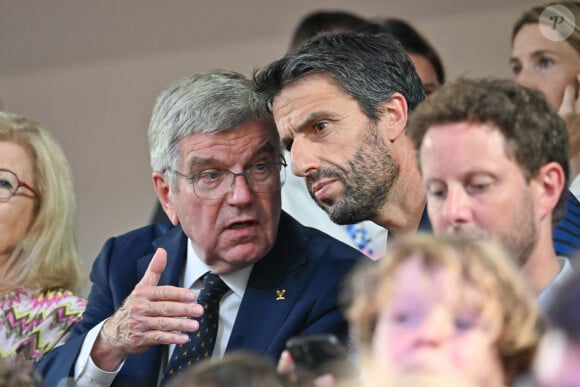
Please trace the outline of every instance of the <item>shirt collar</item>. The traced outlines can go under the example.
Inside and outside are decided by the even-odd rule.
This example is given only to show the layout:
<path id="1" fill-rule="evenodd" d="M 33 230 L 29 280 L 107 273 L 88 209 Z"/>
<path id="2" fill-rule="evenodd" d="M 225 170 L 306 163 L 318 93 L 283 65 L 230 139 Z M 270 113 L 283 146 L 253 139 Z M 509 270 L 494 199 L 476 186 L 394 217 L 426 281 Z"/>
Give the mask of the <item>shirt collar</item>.
<path id="1" fill-rule="evenodd" d="M 560 265 L 560 270 L 556 276 L 540 294 L 538 295 L 537 300 L 539 306 L 541 310 L 546 311 L 549 306 L 553 301 L 554 296 L 557 295 L 558 291 L 574 274 L 575 270 L 570 261 L 567 257 L 559 256 L 557 258 Z"/>
<path id="2" fill-rule="evenodd" d="M 201 281 L 199 281 L 204 274 L 213 269 L 200 259 L 195 252 L 192 245 L 192 241 L 188 238 L 187 249 L 187 254 L 186 265 L 183 277 L 183 286 L 195 289 L 199 289 L 201 286 Z M 251 272 L 253 268 L 253 264 L 252 264 L 239 270 L 226 274 L 219 275 L 220 277 L 233 292 L 241 298 L 243 297 Z"/>

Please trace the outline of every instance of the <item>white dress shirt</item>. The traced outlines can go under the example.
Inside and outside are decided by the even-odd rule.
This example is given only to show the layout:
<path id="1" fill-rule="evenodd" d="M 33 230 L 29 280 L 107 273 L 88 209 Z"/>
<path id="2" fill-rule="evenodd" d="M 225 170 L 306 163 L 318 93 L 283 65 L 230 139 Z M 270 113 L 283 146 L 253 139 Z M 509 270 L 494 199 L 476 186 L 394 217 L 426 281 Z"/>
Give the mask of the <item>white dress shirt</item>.
<path id="1" fill-rule="evenodd" d="M 573 179 L 569 179 L 571 180 L 571 183 L 569 185 L 569 189 L 579 201 L 580 199 L 580 174 L 577 174 Z"/>
<path id="2" fill-rule="evenodd" d="M 545 312 L 554 301 L 554 296 L 558 294 L 559 289 L 573 276 L 575 272 L 574 268 L 568 257 L 558 256 L 557 258 L 560 265 L 560 271 L 556 276 L 541 293 L 537 296 L 537 302 L 541 310 Z"/>

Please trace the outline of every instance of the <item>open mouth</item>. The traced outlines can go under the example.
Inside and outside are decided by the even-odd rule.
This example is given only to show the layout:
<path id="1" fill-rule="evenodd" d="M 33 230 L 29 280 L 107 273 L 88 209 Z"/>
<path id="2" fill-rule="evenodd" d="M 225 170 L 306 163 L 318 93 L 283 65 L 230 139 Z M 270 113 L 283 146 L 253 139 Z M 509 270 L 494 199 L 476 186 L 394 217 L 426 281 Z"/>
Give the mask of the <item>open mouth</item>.
<path id="1" fill-rule="evenodd" d="M 231 224 L 226 228 L 231 229 L 238 229 L 242 228 L 249 227 L 256 225 L 258 223 L 255 221 L 244 221 L 242 222 L 235 222 Z"/>

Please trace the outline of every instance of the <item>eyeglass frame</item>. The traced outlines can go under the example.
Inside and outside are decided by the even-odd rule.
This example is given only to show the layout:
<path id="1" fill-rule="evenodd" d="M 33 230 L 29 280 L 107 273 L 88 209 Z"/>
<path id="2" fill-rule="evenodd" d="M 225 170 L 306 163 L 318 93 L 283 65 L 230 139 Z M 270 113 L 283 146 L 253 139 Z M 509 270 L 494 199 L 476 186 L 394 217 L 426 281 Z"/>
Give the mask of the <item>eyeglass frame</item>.
<path id="1" fill-rule="evenodd" d="M 30 185 L 20 180 L 17 174 L 13 171 L 8 169 L 2 168 L 0 168 L 0 172 L 6 172 L 13 175 L 18 183 L 16 187 L 11 191 L 11 195 L 5 198 L 0 198 L 0 201 L 7 201 L 17 194 L 17 192 L 20 187 L 24 187 L 26 188 L 33 193 L 35 197 L 39 197 L 40 195 L 38 191 Z"/>
<path id="2" fill-rule="evenodd" d="M 228 195 L 231 191 L 237 177 L 243 176 L 250 189 L 252 189 L 248 180 L 248 173 L 254 168 L 258 165 L 264 165 L 273 166 L 277 165 L 281 167 L 280 171 L 285 170 L 288 164 L 283 156 L 281 156 L 281 162 L 257 163 L 239 173 L 236 173 L 229 170 L 220 170 L 215 172 L 225 173 L 229 174 L 233 176 L 232 182 L 230 186 L 228 191 L 222 197 L 210 198 L 206 198 L 200 197 L 195 187 L 193 180 L 200 175 L 207 172 L 202 171 L 191 175 L 187 175 L 180 172 L 176 170 L 169 168 L 165 170 L 173 173 L 189 181 L 194 192 L 197 197 L 202 200 L 218 200 Z M 284 183 L 283 181 L 280 185 L 280 190 Z M 260 192 L 263 193 L 270 193 L 268 192 Z M 275 192 L 275 190 L 269 192 Z"/>

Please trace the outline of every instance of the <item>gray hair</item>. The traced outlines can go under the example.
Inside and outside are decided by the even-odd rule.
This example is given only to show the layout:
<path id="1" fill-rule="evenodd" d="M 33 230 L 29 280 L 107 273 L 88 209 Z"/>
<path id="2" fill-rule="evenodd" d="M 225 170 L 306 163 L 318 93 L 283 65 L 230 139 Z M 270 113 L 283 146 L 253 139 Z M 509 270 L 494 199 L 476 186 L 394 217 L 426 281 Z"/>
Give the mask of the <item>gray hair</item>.
<path id="1" fill-rule="evenodd" d="M 250 121 L 262 121 L 271 126 L 278 145 L 279 136 L 271 116 L 263 105 L 258 103 L 249 80 L 240 73 L 222 70 L 216 70 L 197 74 L 174 81 L 163 90 L 157 98 L 153 110 L 148 132 L 151 166 L 154 171 L 163 172 L 176 167 L 179 162 L 179 153 L 178 144 L 181 139 L 193 133 L 204 133 L 215 134 L 235 127 Z M 172 177 L 168 176 L 171 185 L 175 188 L 175 183 Z"/>

